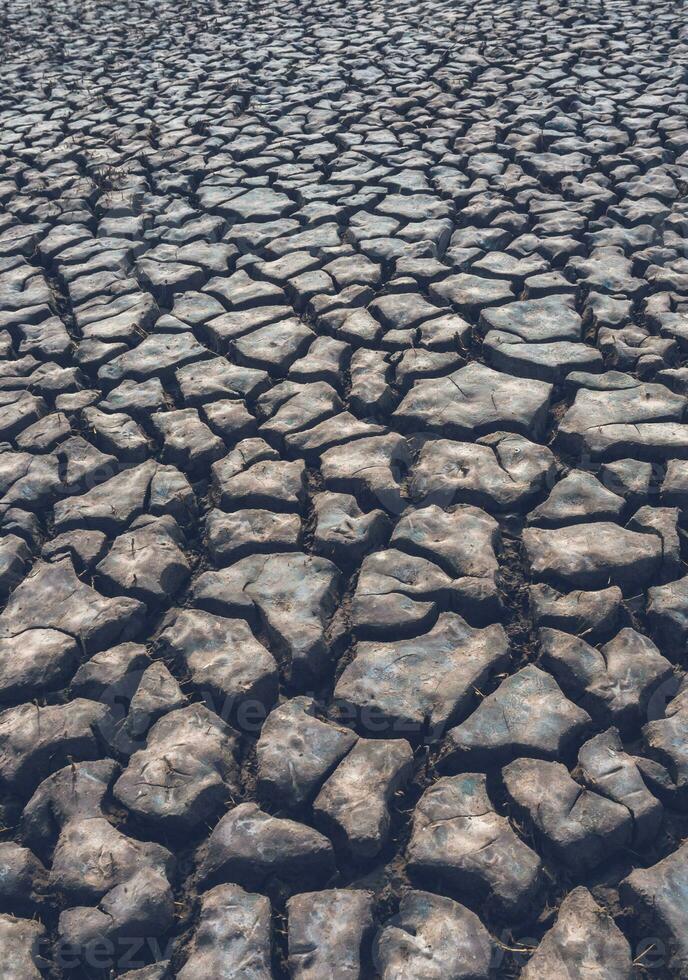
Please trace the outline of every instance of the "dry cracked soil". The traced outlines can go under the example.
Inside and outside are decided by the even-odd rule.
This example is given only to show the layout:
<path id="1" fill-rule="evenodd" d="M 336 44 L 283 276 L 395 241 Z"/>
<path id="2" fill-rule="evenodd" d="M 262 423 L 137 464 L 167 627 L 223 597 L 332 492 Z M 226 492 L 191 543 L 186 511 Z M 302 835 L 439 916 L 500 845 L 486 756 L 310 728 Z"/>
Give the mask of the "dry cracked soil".
<path id="1" fill-rule="evenodd" d="M 186 980 L 553 980 L 688 977 L 688 356 L 688 26 L 681 2 L 631 0 L 327 0 L 267 2 L 9 0 L 0 11 L 0 979 Z"/>

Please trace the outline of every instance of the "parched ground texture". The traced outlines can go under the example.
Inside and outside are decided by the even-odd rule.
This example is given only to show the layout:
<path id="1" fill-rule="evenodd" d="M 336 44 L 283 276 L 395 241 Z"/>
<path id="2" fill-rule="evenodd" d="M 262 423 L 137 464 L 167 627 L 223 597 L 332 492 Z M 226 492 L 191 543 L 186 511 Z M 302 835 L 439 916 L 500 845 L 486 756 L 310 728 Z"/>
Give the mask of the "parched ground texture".
<path id="1" fill-rule="evenodd" d="M 12 0 L 0 10 L 0 977 L 219 980 L 436 980 L 688 977 L 688 442 L 688 22 L 681 2 L 314 1 L 310 3 Z"/>

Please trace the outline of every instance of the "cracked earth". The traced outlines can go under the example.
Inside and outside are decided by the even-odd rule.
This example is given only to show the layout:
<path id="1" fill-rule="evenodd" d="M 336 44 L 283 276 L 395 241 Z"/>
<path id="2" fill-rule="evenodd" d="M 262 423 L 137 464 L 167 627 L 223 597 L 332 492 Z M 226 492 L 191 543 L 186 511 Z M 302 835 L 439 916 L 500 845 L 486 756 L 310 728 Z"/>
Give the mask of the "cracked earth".
<path id="1" fill-rule="evenodd" d="M 0 8 L 0 815 L 0 977 L 15 980 L 125 977 L 129 980 L 436 980 L 688 977 L 688 118 L 688 28 L 681 3 L 331 0 L 259 2 L 13 0 Z"/>

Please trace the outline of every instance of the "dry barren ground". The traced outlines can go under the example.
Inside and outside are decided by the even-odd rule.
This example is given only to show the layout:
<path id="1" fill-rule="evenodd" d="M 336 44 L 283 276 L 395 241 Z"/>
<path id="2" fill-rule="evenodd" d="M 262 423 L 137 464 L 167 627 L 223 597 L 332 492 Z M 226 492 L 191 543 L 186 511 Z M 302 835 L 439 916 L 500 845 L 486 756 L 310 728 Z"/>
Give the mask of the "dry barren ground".
<path id="1" fill-rule="evenodd" d="M 11 0 L 0 11 L 0 875 L 0 977 L 4 980 L 125 977 L 129 980 L 476 980 L 489 977 L 608 980 L 688 976 L 688 539 L 688 26 L 681 2 L 350 0 L 258 2 Z"/>

